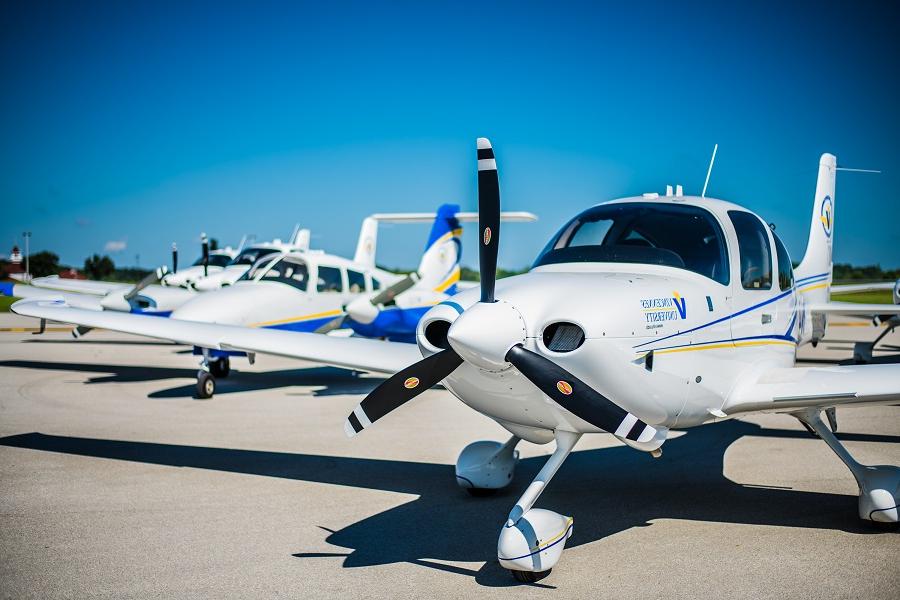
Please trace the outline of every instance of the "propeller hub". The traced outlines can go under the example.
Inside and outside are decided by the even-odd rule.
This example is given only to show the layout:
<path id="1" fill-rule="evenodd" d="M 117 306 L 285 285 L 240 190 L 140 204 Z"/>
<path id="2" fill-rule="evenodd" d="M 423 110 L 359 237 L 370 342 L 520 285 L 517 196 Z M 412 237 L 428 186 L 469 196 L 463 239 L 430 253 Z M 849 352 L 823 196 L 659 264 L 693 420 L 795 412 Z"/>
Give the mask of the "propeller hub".
<path id="1" fill-rule="evenodd" d="M 524 344 L 526 337 L 526 324 L 520 312 L 510 303 L 501 300 L 491 303 L 479 302 L 464 311 L 453 323 L 448 332 L 447 337 L 450 345 L 456 353 L 466 361 L 486 370 L 493 371 L 504 370 L 510 366 L 506 358 L 509 349 L 518 344 Z"/>
<path id="2" fill-rule="evenodd" d="M 379 312 L 379 308 L 372 303 L 369 297 L 361 296 L 356 298 L 346 305 L 345 310 L 349 317 L 355 321 L 362 324 L 371 324 L 378 316 Z"/>

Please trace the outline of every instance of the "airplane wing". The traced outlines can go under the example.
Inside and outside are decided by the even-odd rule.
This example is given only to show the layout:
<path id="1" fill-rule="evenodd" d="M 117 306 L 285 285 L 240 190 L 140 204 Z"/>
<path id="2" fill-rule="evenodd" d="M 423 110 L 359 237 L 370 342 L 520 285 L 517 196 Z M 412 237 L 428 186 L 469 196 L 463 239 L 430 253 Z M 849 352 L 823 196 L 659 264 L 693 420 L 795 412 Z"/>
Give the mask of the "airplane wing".
<path id="1" fill-rule="evenodd" d="M 853 293 L 877 291 L 888 291 L 893 290 L 895 283 L 891 282 L 881 282 L 879 283 L 851 284 L 837 285 L 832 285 L 829 290 L 833 293 L 837 293 L 841 294 L 848 293 Z"/>
<path id="2" fill-rule="evenodd" d="M 816 303 L 806 306 L 811 313 L 822 313 L 830 315 L 858 315 L 862 316 L 885 315 L 896 315 L 900 314 L 900 305 L 892 304 L 883 304 L 861 303 L 831 301 L 823 303 Z"/>
<path id="3" fill-rule="evenodd" d="M 31 285 L 39 288 L 93 295 L 98 296 L 105 296 L 111 292 L 116 291 L 125 291 L 129 290 L 134 286 L 130 284 L 114 283 L 110 282 L 66 279 L 61 278 L 56 275 L 44 277 L 35 278 L 31 281 Z"/>
<path id="4" fill-rule="evenodd" d="M 55 301 L 65 302 L 70 306 L 93 311 L 104 310 L 100 304 L 100 298 L 96 296 L 61 292 L 17 283 L 0 282 L 0 296 L 7 296 L 32 300 Z"/>
<path id="5" fill-rule="evenodd" d="M 393 374 L 423 358 L 415 344 L 395 343 L 363 338 L 338 338 L 318 334 L 294 332 L 283 330 L 243 327 L 185 321 L 138 314 L 110 311 L 99 312 L 72 307 L 61 301 L 29 299 L 14 303 L 10 309 L 17 314 L 84 326 L 111 330 L 219 350 L 231 350 L 276 355 L 358 370 Z"/>
<path id="6" fill-rule="evenodd" d="M 728 416 L 751 412 L 792 412 L 803 408 L 900 403 L 900 364 L 883 364 L 879 365 L 855 365 L 851 366 L 774 368 L 752 376 L 735 388 L 722 410 Z"/>

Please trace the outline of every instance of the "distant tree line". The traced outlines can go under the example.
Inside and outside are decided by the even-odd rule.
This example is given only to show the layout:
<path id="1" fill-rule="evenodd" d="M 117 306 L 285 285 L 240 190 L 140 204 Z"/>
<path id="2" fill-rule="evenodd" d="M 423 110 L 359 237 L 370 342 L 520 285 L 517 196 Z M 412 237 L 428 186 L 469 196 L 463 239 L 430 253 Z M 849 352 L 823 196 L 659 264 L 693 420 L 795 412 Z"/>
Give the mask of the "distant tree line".
<path id="1" fill-rule="evenodd" d="M 131 267 L 117 268 L 109 256 L 95 254 L 84 260 L 82 272 L 88 279 L 97 280 L 109 280 L 129 283 L 139 281 L 148 274 L 149 270 Z M 31 254 L 29 258 L 29 266 L 31 274 L 35 277 L 41 277 L 59 274 L 72 268 L 67 265 L 60 264 L 58 255 L 49 251 L 42 251 Z M 4 267 L 10 263 L 7 259 L 0 262 L 0 267 Z M 5 268 L 0 268 L 0 272 L 5 272 Z M 24 268 L 24 258 L 22 266 Z"/>
<path id="2" fill-rule="evenodd" d="M 889 270 L 882 269 L 879 265 L 855 266 L 848 264 L 837 263 L 833 265 L 833 278 L 835 282 L 871 282 L 895 280 L 900 278 L 900 268 Z"/>

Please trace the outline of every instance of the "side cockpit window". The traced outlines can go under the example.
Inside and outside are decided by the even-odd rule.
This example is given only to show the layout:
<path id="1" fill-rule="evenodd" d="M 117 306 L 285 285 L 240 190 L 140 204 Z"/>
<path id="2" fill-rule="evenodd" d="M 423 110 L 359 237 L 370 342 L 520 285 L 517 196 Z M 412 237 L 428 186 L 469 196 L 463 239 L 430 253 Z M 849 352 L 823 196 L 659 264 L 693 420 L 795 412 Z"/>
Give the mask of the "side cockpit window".
<path id="1" fill-rule="evenodd" d="M 772 283 L 772 263 L 771 252 L 766 227 L 759 218 L 750 213 L 741 211 L 729 211 L 729 215 L 736 232 L 740 257 L 740 273 L 742 288 L 750 290 L 770 290 Z"/>
<path id="2" fill-rule="evenodd" d="M 343 285 L 341 272 L 339 268 L 323 266 L 318 266 L 318 272 L 317 291 L 325 293 L 334 292 L 339 293 L 343 293 Z"/>
<path id="3" fill-rule="evenodd" d="M 773 231 L 773 236 L 775 243 L 778 266 L 778 277 L 780 289 L 784 291 L 789 289 L 793 286 L 794 278 L 792 264 L 788 253 L 784 245 L 778 236 Z"/>

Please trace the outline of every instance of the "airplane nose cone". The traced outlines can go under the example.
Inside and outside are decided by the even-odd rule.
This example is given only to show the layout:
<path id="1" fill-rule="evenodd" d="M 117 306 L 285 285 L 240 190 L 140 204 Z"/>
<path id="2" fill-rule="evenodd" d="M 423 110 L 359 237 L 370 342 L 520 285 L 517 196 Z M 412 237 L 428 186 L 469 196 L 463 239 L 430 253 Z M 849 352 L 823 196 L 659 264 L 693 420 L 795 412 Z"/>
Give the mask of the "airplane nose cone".
<path id="1" fill-rule="evenodd" d="M 349 317 L 358 323 L 365 324 L 370 324 L 377 318 L 379 311 L 377 307 L 373 305 L 369 297 L 361 296 L 348 303 L 345 310 Z"/>
<path id="2" fill-rule="evenodd" d="M 526 336 L 526 324 L 520 312 L 511 304 L 502 300 L 491 303 L 477 303 L 470 307 L 454 321 L 448 332 L 447 337 L 451 347 L 466 361 L 486 370 L 498 371 L 510 367 L 505 357 L 510 348 L 517 344 L 524 343 Z"/>

